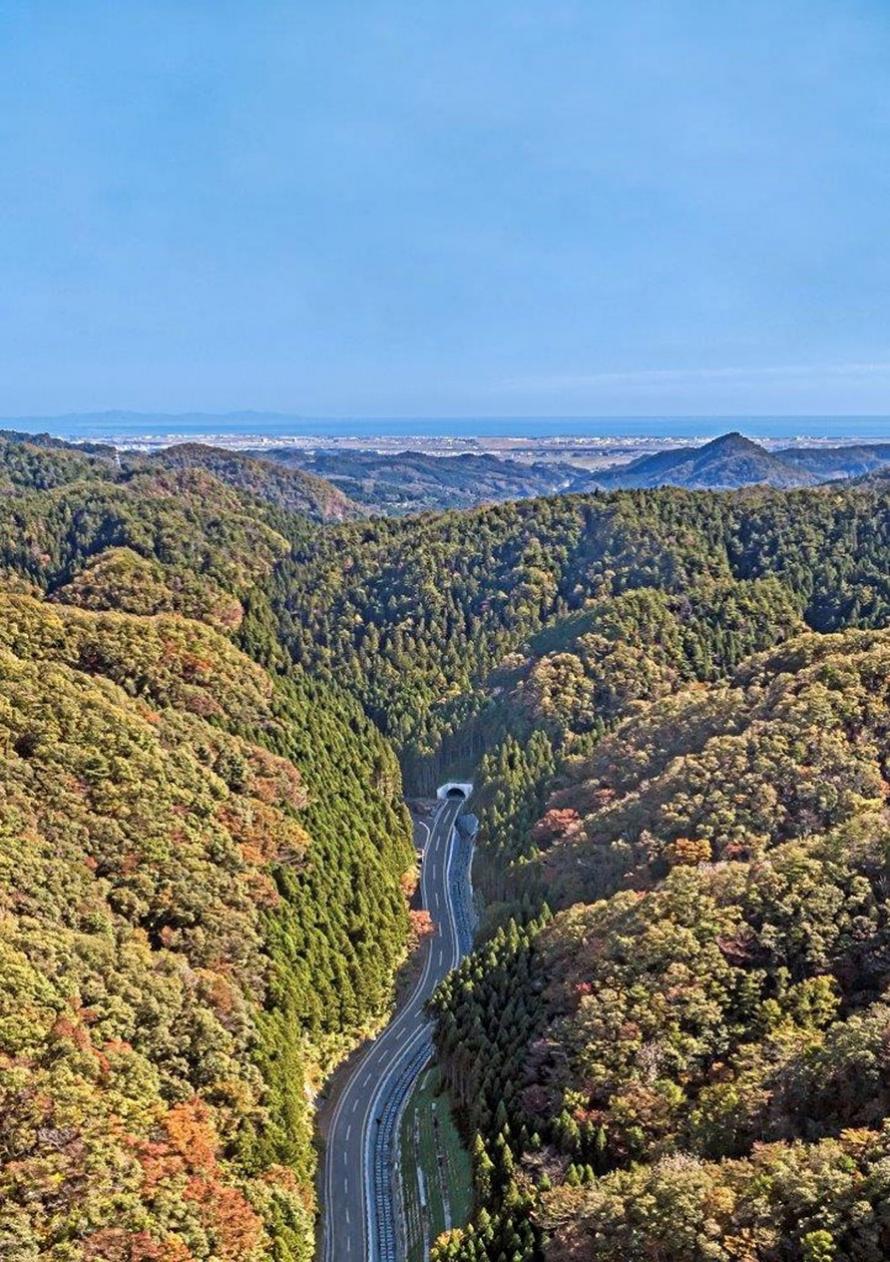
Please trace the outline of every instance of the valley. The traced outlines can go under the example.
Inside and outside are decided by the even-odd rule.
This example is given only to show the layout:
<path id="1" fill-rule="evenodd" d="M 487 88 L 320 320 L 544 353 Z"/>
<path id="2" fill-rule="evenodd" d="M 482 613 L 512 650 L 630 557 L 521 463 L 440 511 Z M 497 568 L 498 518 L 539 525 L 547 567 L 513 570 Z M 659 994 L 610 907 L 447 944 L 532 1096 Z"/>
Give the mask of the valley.
<path id="1" fill-rule="evenodd" d="M 12 439 L 3 445 L 0 787 L 7 803 L 3 839 L 2 1119 L 0 1239 L 32 1262 L 64 1246 L 70 1258 L 253 1262 L 398 1256 L 402 1213 L 392 1183 L 401 1108 L 431 1053 L 472 1166 L 472 1214 L 430 1245 L 434 1262 L 568 1262 L 580 1257 L 712 1261 L 702 1220 L 715 1222 L 724 1262 L 884 1256 L 885 1038 L 888 987 L 887 794 L 890 507 L 886 479 L 718 492 L 672 487 L 554 495 L 418 516 L 341 515 L 338 492 L 198 448 L 148 462 Z M 464 849 L 452 839 L 458 800 L 439 806 L 419 868 L 404 797 L 430 797 L 450 777 L 473 780 L 475 926 L 471 923 Z M 419 882 L 433 924 L 415 987 L 393 1016 L 393 985 L 411 937 L 428 929 L 410 895 Z M 313 1103 L 339 1065 L 327 1132 L 319 1146 Z"/>
<path id="2" fill-rule="evenodd" d="M 890 279 L 888 235 L 890 4 L 513 3 L 9 3 L 3 4 L 0 470 L 0 1262 L 890 1262 Z"/>

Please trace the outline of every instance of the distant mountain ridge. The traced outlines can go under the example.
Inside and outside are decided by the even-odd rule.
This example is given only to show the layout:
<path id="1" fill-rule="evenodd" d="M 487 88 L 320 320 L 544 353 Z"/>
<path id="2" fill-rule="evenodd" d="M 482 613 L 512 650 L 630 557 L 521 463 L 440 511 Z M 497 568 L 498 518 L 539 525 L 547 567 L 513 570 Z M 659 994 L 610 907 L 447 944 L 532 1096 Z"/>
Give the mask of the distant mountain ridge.
<path id="1" fill-rule="evenodd" d="M 134 471 L 167 468 L 201 468 L 232 487 L 278 508 L 322 521 L 341 521 L 378 513 L 394 516 L 472 507 L 485 503 L 604 490 L 652 489 L 662 486 L 721 491 L 756 485 L 790 490 L 842 479 L 875 477 L 890 469 L 890 442 L 787 448 L 771 451 L 736 430 L 702 444 L 671 448 L 638 457 L 625 464 L 593 469 L 558 459 L 529 461 L 488 451 L 447 455 L 415 450 L 381 452 L 365 448 L 320 448 L 288 446 L 243 450 L 192 441 L 172 444 L 144 454 L 96 442 L 71 442 L 51 436 L 0 429 L 0 440 L 11 456 L 2 462 L 9 477 L 13 451 L 18 450 L 21 477 L 47 477 L 23 467 L 43 458 L 48 470 L 55 460 L 51 481 L 67 480 L 76 474 L 75 460 L 90 461 L 114 480 Z"/>
<path id="2" fill-rule="evenodd" d="M 527 463 L 485 452 L 443 456 L 412 450 L 395 453 L 380 453 L 368 450 L 307 450 L 288 447 L 248 453 L 256 458 L 287 469 L 301 469 L 338 487 L 351 501 L 393 515 L 419 511 L 469 507 L 485 501 L 508 500 L 594 489 L 597 483 L 587 471 L 564 463 Z"/>
<path id="3" fill-rule="evenodd" d="M 697 446 L 680 447 L 639 457 L 623 465 L 600 469 L 586 469 L 565 462 L 525 462 L 488 453 L 442 456 L 416 451 L 385 453 L 362 449 L 312 450 L 291 447 L 250 452 L 257 459 L 314 474 L 340 488 L 349 499 L 377 511 L 392 514 L 466 507 L 484 502 L 598 490 L 647 489 L 671 485 L 689 489 L 729 490 L 751 485 L 766 485 L 779 489 L 795 489 L 841 478 L 870 476 L 890 465 L 890 444 L 790 448 L 772 452 L 736 431 Z"/>
<path id="4" fill-rule="evenodd" d="M 69 442 L 46 433 L 34 434 L 0 429 L 0 490 L 4 484 L 41 488 L 91 476 L 122 482 L 136 474 L 170 470 L 204 470 L 226 485 L 284 511 L 298 513 L 317 521 L 340 521 L 361 517 L 364 510 L 349 500 L 334 484 L 297 467 L 282 467 L 234 450 L 194 442 L 172 445 L 148 454 L 120 450 L 109 444 Z"/>
<path id="5" fill-rule="evenodd" d="M 765 484 L 782 489 L 813 484 L 822 479 L 802 462 L 798 465 L 766 449 L 737 432 L 731 432 L 699 447 L 681 448 L 641 457 L 625 466 L 597 473 L 596 478 L 602 486 L 621 489 L 652 488 L 662 485 L 675 485 L 693 489 L 725 490 L 753 484 Z"/>
<path id="6" fill-rule="evenodd" d="M 818 481 L 834 478 L 865 476 L 885 467 L 890 463 L 890 443 L 876 443 L 845 446 L 784 449 L 774 453 L 777 457 L 815 476 Z"/>

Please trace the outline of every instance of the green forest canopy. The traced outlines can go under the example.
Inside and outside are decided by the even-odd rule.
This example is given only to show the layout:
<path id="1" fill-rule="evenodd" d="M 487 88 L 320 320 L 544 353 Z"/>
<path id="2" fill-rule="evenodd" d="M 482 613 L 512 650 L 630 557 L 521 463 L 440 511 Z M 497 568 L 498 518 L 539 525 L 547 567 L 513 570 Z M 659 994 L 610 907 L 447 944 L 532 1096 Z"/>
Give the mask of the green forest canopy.
<path id="1" fill-rule="evenodd" d="M 354 1037 L 386 1012 L 393 969 L 402 955 L 406 916 L 399 880 L 412 858 L 396 763 L 354 705 L 307 682 L 274 680 L 211 628 L 170 614 L 153 617 L 83 611 L 10 594 L 0 599 L 0 789 L 5 797 L 0 992 L 2 1138 L 9 1157 L 0 1174 L 0 1239 L 19 1257 L 303 1259 L 312 1255 L 314 1157 L 306 1089 Z"/>
<path id="2" fill-rule="evenodd" d="M 263 467 L 201 452 L 118 467 L 110 456 L 11 442 L 3 444 L 2 789 L 6 795 L 0 1017 L 3 1144 L 0 1240 L 31 1260 L 311 1257 L 314 1158 L 306 1090 L 386 1010 L 407 930 L 402 881 L 412 857 L 392 739 L 412 788 L 425 790 L 446 767 L 475 765 L 482 830 L 475 878 L 489 901 L 480 946 L 436 997 L 443 1063 L 473 1151 L 477 1210 L 471 1227 L 438 1245 L 439 1259 L 567 1262 L 575 1258 L 806 1262 L 885 1257 L 887 906 L 886 780 L 890 524 L 887 483 L 719 495 L 671 490 L 563 497 L 447 514 L 322 526 Z"/>

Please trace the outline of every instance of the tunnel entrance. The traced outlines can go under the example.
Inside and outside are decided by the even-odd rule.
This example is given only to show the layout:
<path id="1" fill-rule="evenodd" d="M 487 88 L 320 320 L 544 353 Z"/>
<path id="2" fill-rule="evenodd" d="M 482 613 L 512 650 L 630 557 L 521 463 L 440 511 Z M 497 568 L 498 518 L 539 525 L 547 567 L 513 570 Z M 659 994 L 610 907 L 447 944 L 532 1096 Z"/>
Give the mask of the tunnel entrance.
<path id="1" fill-rule="evenodd" d="M 473 788 L 472 783 L 447 782 L 439 787 L 437 791 L 437 797 L 441 800 L 459 800 L 466 799 L 471 795 Z"/>

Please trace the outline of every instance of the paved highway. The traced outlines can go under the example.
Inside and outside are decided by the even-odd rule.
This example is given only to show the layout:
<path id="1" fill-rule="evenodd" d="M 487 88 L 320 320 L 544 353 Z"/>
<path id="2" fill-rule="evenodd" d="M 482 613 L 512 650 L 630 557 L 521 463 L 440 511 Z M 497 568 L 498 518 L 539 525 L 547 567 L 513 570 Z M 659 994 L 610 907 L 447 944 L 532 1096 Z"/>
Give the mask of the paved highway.
<path id="1" fill-rule="evenodd" d="M 327 1134 L 323 1187 L 323 1262 L 389 1262 L 397 1256 L 395 1213 L 392 1194 L 392 1167 L 395 1124 L 402 1101 L 432 1051 L 431 1025 L 423 1007 L 440 980 L 457 964 L 468 945 L 468 911 L 464 892 L 469 885 L 455 869 L 455 856 L 464 854 L 453 825 L 465 802 L 462 798 L 441 801 L 427 833 L 421 877 L 422 900 L 437 929 L 427 944 L 423 971 L 413 992 L 388 1025 L 355 1062 L 333 1112 Z"/>

